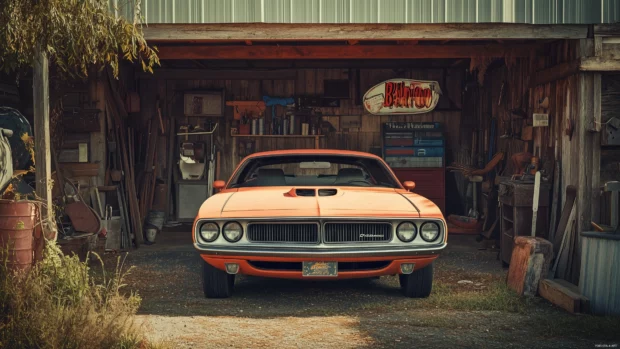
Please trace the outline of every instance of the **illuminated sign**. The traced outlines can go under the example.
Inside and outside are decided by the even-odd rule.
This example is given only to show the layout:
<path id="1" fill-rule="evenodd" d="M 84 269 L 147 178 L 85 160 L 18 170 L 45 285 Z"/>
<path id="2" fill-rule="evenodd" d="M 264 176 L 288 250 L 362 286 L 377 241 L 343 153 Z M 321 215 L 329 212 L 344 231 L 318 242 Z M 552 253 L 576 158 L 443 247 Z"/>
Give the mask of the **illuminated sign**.
<path id="1" fill-rule="evenodd" d="M 413 114 L 430 112 L 434 109 L 438 102 L 441 91 L 438 82 L 406 79 L 393 79 L 382 82 L 376 85 L 367 91 L 363 98 L 364 107 L 369 112 L 376 115 L 405 114 Z"/>

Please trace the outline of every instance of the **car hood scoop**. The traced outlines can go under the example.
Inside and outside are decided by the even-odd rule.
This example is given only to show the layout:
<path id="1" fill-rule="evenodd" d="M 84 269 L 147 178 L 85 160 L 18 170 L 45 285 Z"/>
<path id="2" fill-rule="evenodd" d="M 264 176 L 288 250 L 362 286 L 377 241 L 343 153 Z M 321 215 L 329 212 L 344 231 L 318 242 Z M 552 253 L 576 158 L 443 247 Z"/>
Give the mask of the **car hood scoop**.
<path id="1" fill-rule="evenodd" d="M 305 188 L 293 188 L 284 194 L 284 196 L 293 197 L 313 197 L 317 196 L 334 196 L 338 194 L 338 189 L 332 188 L 334 189 L 325 189 Z"/>

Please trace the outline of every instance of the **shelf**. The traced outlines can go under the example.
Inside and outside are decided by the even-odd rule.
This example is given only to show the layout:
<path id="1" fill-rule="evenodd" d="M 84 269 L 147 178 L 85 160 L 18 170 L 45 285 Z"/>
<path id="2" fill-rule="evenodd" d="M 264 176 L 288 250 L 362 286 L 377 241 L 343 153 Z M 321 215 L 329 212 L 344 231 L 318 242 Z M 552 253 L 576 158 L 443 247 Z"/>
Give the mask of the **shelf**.
<path id="1" fill-rule="evenodd" d="M 231 137 L 254 137 L 273 138 L 310 138 L 323 137 L 326 135 L 245 135 L 233 134 L 235 135 L 231 135 Z"/>

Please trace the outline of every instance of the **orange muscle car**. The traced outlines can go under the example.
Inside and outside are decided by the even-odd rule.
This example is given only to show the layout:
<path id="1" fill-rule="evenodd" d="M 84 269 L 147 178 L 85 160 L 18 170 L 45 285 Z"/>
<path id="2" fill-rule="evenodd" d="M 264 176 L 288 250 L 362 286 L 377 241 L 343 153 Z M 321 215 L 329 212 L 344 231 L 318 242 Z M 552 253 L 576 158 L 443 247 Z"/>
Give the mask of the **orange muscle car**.
<path id="1" fill-rule="evenodd" d="M 200 253 L 203 260 L 203 291 L 207 298 L 222 298 L 231 296 L 236 274 L 283 278 L 363 278 L 399 274 L 402 291 L 407 297 L 427 297 L 431 292 L 433 276 L 433 261 L 446 246 L 447 226 L 442 213 L 434 203 L 412 192 L 415 186 L 413 182 L 400 183 L 385 162 L 377 156 L 362 152 L 306 149 L 256 153 L 245 158 L 236 169 L 228 182 L 215 181 L 214 188 L 219 191 L 204 202 L 193 225 L 194 246 Z"/>

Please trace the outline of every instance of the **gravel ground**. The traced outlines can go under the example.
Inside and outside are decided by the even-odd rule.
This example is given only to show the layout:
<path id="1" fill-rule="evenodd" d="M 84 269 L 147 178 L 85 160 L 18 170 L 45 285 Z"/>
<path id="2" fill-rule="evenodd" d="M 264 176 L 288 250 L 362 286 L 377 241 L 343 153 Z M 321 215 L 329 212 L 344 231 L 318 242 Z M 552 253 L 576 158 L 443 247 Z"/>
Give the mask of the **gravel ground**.
<path id="1" fill-rule="evenodd" d="M 496 252 L 478 249 L 473 237 L 460 236 L 450 239 L 450 247 L 436 262 L 433 294 L 427 300 L 407 299 L 400 294 L 397 278 L 392 276 L 369 280 L 311 281 L 279 280 L 237 276 L 234 297 L 227 299 L 207 299 L 202 295 L 200 272 L 201 261 L 188 240 L 189 234 L 166 233 L 155 245 L 143 247 L 129 254 L 125 263 L 136 267 L 126 281 L 130 289 L 138 292 L 143 300 L 137 321 L 144 325 L 150 340 L 166 341 L 176 348 L 273 348 L 277 347 L 314 348 L 505 348 L 594 348 L 596 344 L 620 345 L 620 320 L 571 315 L 559 310 L 540 300 L 523 300 L 501 290 L 506 270 L 501 268 Z"/>

